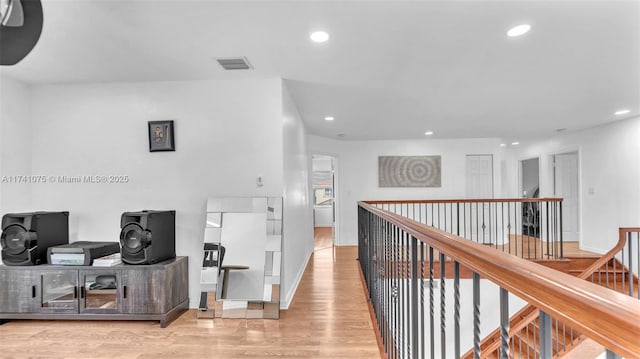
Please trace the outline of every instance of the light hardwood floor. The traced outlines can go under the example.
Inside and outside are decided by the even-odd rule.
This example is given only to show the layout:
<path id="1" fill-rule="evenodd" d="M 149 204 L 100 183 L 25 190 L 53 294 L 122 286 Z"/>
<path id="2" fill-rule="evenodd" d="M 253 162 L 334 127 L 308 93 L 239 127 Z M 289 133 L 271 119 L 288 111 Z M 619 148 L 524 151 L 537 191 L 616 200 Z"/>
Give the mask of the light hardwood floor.
<path id="1" fill-rule="evenodd" d="M 275 357 L 304 358 L 380 358 L 378 348 L 358 270 L 357 247 L 335 247 L 334 250 L 318 250 L 313 254 L 289 310 L 282 311 L 281 320 L 235 319 L 197 320 L 195 311 L 191 310 L 164 329 L 156 322 L 84 321 L 12 321 L 0 326 L 0 359 L 39 358 L 206 358 L 252 358 Z M 579 249 L 565 247 L 565 253 L 584 254 Z M 576 353 L 566 358 L 594 357 Z M 319 234 L 327 237 L 325 231 Z"/>
<path id="2" fill-rule="evenodd" d="M 256 358 L 273 357 L 308 358 L 380 358 L 378 348 L 358 270 L 357 247 L 336 247 L 335 251 L 323 250 L 314 253 L 306 270 L 295 297 L 288 310 L 282 312 L 280 320 L 232 319 L 198 320 L 193 310 L 184 314 L 165 329 L 160 328 L 158 322 L 82 321 L 12 321 L 0 326 L 0 358 L 84 358 Z"/>
<path id="3" fill-rule="evenodd" d="M 559 244 L 553 244 L 550 242 L 548 247 L 546 242 L 542 241 L 538 238 L 524 235 L 510 235 L 509 243 L 502 245 L 487 245 L 489 246 L 522 258 L 534 260 L 553 259 L 555 255 L 560 255 Z M 563 257 L 601 257 L 598 254 L 580 249 L 579 242 L 564 242 L 562 247 Z"/>
<path id="4" fill-rule="evenodd" d="M 332 248 L 333 244 L 333 227 L 314 227 L 314 251 L 325 249 Z"/>

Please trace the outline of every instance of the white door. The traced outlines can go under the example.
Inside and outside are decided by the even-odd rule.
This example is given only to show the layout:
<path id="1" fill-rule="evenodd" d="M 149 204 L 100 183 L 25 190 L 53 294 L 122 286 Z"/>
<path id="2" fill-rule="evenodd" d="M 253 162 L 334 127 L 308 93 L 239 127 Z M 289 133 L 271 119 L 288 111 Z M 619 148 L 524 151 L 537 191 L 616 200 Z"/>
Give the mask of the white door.
<path id="1" fill-rule="evenodd" d="M 493 198 L 493 159 L 492 155 L 467 155 L 466 166 L 467 198 L 473 199 L 482 198 Z"/>
<path id="2" fill-rule="evenodd" d="M 467 199 L 488 199 L 493 198 L 493 159 L 492 155 L 467 155 L 466 162 Z M 462 217 L 468 219 L 464 225 L 465 229 L 461 235 L 476 242 L 488 244 L 496 241 L 494 224 L 495 209 L 488 203 L 476 204 L 465 205 L 463 209 Z"/>
<path id="3" fill-rule="evenodd" d="M 579 241 L 579 202 L 578 179 L 578 153 L 568 153 L 566 154 L 559 154 L 554 156 L 554 196 L 563 198 L 562 208 L 563 222 L 563 241 Z"/>

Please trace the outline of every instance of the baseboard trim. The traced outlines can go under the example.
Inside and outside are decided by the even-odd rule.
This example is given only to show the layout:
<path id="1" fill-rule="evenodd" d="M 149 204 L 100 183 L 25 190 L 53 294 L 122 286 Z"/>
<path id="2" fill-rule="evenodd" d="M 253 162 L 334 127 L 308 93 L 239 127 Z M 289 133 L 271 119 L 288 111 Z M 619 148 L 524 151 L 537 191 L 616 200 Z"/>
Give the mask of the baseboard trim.
<path id="1" fill-rule="evenodd" d="M 601 255 L 606 253 L 608 251 L 604 251 L 600 248 L 596 248 L 588 246 L 579 245 L 580 249 L 583 250 L 593 252 Z"/>

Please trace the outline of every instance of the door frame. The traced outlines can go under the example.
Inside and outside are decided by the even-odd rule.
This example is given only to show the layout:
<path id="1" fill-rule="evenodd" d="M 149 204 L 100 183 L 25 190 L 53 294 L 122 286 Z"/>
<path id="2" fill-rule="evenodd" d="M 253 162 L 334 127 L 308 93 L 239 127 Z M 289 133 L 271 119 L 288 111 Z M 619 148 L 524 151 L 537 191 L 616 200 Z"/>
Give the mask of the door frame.
<path id="1" fill-rule="evenodd" d="M 542 155 L 537 154 L 535 155 L 528 156 L 518 159 L 518 193 L 517 198 L 523 198 L 523 190 L 524 192 L 523 183 L 523 162 L 529 160 L 538 159 L 538 183 L 539 197 L 543 197 L 543 193 L 542 189 L 543 185 L 542 180 Z"/>
<path id="2" fill-rule="evenodd" d="M 340 230 L 339 221 L 340 216 L 339 195 L 339 160 L 338 155 L 334 153 L 320 152 L 313 152 L 311 155 L 311 164 L 312 162 L 314 156 L 325 156 L 331 158 L 333 175 L 333 245 L 336 246 L 340 244 L 339 237 Z M 313 210 L 313 193 L 311 193 L 311 199 L 310 203 Z M 310 183 L 310 190 L 313 191 L 313 187 Z M 311 172 L 313 172 L 313 163 L 311 166 Z"/>

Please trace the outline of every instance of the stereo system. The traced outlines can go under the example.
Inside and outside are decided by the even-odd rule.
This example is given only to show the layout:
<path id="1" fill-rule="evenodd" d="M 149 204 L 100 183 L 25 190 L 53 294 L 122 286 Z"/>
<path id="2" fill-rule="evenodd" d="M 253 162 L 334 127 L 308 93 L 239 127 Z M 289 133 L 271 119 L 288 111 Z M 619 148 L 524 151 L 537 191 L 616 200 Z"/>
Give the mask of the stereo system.
<path id="1" fill-rule="evenodd" d="M 47 251 L 49 247 L 67 244 L 69 243 L 68 218 L 69 212 L 33 212 L 27 213 L 5 214 L 2 218 L 2 233 L 0 236 L 0 242 L 2 246 L 1 256 L 2 261 L 5 265 L 14 266 L 35 265 L 47 263 Z"/>
<path id="2" fill-rule="evenodd" d="M 94 259 L 116 254 L 120 255 L 120 246 L 118 242 L 105 242 L 83 241 L 77 241 L 69 244 L 61 245 L 48 248 L 47 253 L 48 263 L 55 265 L 71 265 L 88 266 L 93 264 Z"/>
<path id="3" fill-rule="evenodd" d="M 121 215 L 121 230 L 120 234 L 121 256 L 123 262 L 127 264 L 154 264 L 168 259 L 175 258 L 175 211 L 157 211 L 146 210 L 138 212 L 126 212 Z"/>
<path id="4" fill-rule="evenodd" d="M 82 263 L 73 263 L 77 265 L 87 265 L 87 253 L 91 253 L 91 246 L 99 245 L 104 246 L 110 243 L 80 242 L 69 244 L 69 229 L 68 222 L 69 212 L 33 212 L 25 213 L 5 214 L 2 218 L 2 232 L 0 238 L 2 262 L 6 265 L 13 266 L 37 265 L 48 263 L 48 252 L 52 257 L 68 257 L 71 252 L 80 250 L 83 257 Z M 127 264 L 154 264 L 169 259 L 175 258 L 175 211 L 160 211 L 144 210 L 137 212 L 124 212 L 121 217 L 120 247 L 121 261 Z M 91 259 L 100 254 L 94 247 Z M 53 264 L 65 264 L 61 262 Z M 118 246 L 114 241 L 113 245 Z"/>

